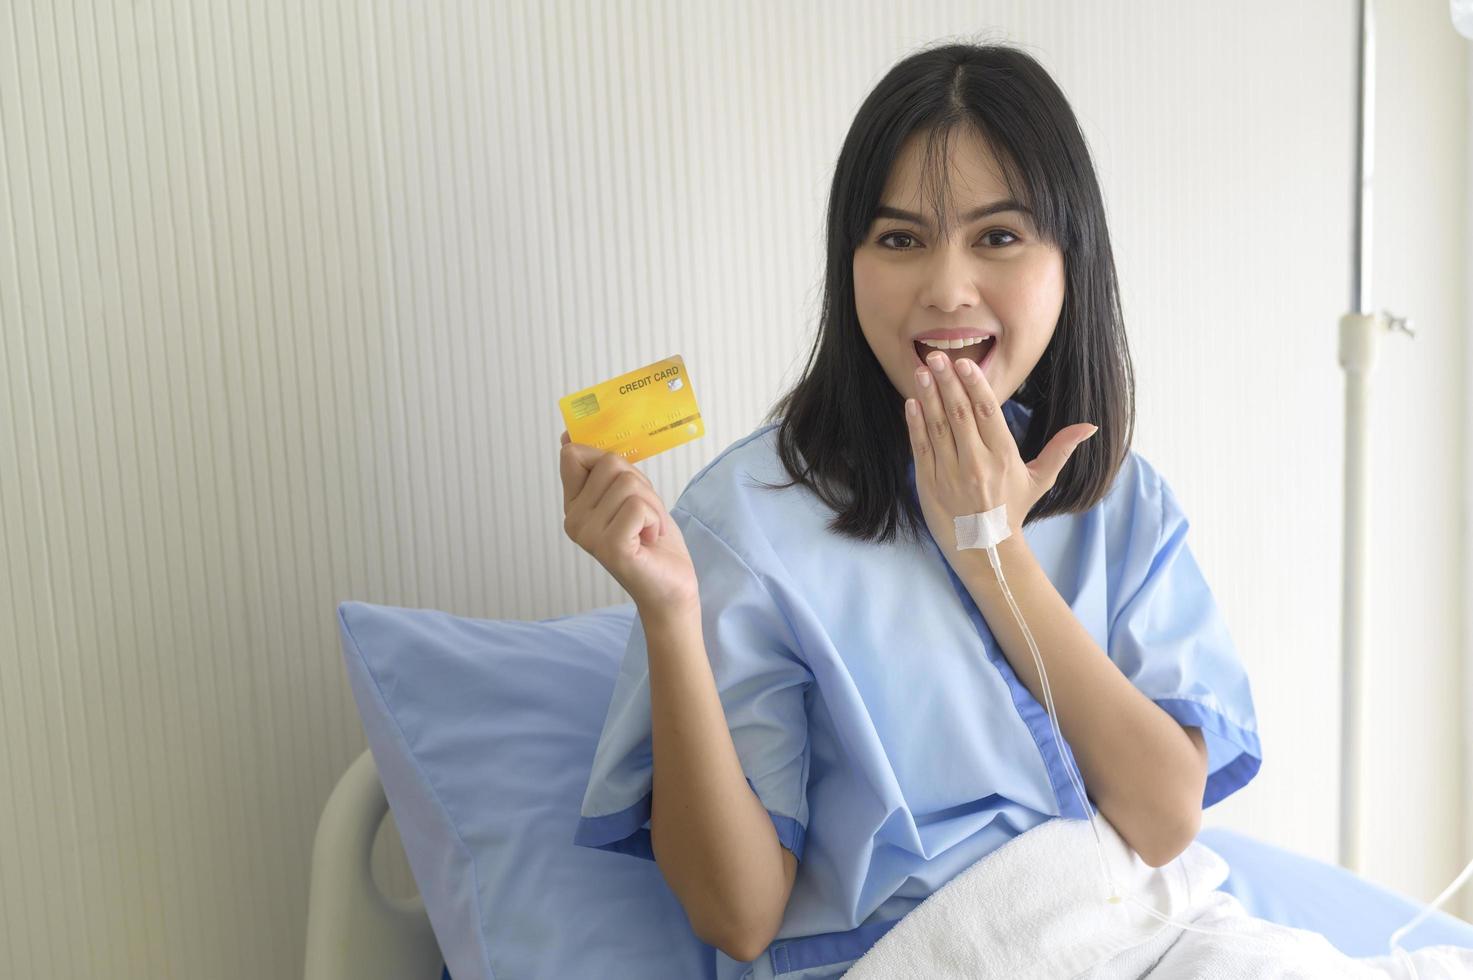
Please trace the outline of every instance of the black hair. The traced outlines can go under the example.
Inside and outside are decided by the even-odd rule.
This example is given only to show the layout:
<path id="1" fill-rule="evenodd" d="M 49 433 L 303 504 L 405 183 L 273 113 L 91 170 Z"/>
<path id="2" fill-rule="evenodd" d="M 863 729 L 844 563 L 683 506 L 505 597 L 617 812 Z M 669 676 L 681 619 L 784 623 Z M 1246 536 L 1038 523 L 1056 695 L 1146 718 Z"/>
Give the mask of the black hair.
<path id="1" fill-rule="evenodd" d="M 1096 423 L 1100 431 L 1078 446 L 1053 485 L 1032 507 L 1024 524 L 1052 515 L 1085 511 L 1106 495 L 1128 453 L 1133 430 L 1134 385 L 1103 201 L 1086 143 L 1066 97 L 1042 66 L 1027 53 L 1007 45 L 948 43 L 910 55 L 888 71 L 861 105 L 841 148 L 828 200 L 826 273 L 819 328 L 801 377 L 766 414 L 765 422 L 779 420 L 778 453 L 792 481 L 766 489 L 780 489 L 801 483 L 837 512 L 828 529 L 861 540 L 891 541 L 902 529 L 914 540 L 923 540 L 924 517 L 910 490 L 908 468 L 913 458 L 903 414 L 903 396 L 893 386 L 863 335 L 854 299 L 853 256 L 871 227 L 892 167 L 911 133 L 926 134 L 925 172 L 936 174 L 930 198 L 941 236 L 948 235 L 945 173 L 950 135 L 970 123 L 996 155 L 1012 197 L 1031 209 L 1037 232 L 1063 252 L 1066 284 L 1061 313 L 1050 342 L 1013 399 L 1033 411 L 1019 453 L 1030 462 L 1062 427 L 1080 422 Z"/>

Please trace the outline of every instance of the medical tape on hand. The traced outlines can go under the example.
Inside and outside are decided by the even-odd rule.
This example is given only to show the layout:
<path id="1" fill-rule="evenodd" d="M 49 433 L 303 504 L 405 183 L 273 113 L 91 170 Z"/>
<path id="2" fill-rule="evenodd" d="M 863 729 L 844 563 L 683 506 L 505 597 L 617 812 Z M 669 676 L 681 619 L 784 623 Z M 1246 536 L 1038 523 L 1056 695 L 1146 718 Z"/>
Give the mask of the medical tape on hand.
<path id="1" fill-rule="evenodd" d="M 993 547 L 1010 536 L 1011 530 L 1006 519 L 1006 508 L 1005 504 L 986 512 L 956 517 L 954 519 L 958 550 L 965 549 L 987 549 Z"/>

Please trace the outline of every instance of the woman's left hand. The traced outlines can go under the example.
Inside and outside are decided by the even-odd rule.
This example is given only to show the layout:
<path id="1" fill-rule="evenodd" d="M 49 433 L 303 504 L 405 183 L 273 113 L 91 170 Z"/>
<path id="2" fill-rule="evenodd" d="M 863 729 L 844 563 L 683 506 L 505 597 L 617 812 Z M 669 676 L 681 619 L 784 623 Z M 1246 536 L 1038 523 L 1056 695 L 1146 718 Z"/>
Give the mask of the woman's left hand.
<path id="1" fill-rule="evenodd" d="M 946 353 L 938 352 L 928 356 L 930 386 L 920 385 L 921 370 L 917 370 L 918 402 L 906 399 L 906 421 L 915 462 L 917 492 L 929 529 L 948 560 L 957 553 L 954 518 L 986 512 L 1004 504 L 1011 533 L 1020 535 L 1023 521 L 1037 500 L 1050 490 L 1076 447 L 1099 430 L 1096 426 L 1082 422 L 1060 429 L 1031 464 L 1023 462 L 996 395 L 977 364 L 966 360 L 967 368 L 955 367 Z"/>

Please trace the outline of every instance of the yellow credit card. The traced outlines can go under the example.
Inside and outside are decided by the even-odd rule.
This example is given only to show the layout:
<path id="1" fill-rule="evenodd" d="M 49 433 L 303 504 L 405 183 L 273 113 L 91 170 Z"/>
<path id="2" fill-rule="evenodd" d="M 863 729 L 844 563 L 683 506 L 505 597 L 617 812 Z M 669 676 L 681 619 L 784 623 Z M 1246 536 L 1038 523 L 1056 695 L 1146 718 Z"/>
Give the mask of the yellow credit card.
<path id="1" fill-rule="evenodd" d="M 616 453 L 631 463 L 703 436 L 704 426 L 682 357 L 675 355 L 559 399 L 559 405 L 571 441 Z"/>

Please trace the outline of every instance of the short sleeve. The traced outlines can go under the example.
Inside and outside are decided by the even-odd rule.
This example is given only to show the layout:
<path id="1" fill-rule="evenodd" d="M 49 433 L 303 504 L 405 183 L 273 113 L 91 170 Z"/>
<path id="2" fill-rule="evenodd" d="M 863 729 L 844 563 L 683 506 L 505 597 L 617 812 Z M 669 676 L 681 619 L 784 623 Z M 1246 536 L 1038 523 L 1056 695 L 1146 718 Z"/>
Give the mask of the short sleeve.
<path id="1" fill-rule="evenodd" d="M 1147 473 L 1141 481 L 1141 492 L 1114 579 L 1118 584 L 1111 597 L 1108 656 L 1135 686 L 1182 725 L 1201 727 L 1208 754 L 1208 774 L 1202 804 L 1204 810 L 1247 784 L 1261 767 L 1261 750 L 1249 680 L 1220 611 L 1187 542 L 1188 521 L 1170 487 L 1158 474 Z"/>
<path id="2" fill-rule="evenodd" d="M 689 549 L 699 583 L 703 639 L 732 740 L 747 780 L 773 822 L 779 842 L 801 860 L 808 821 L 807 786 L 810 755 L 806 696 L 814 680 L 781 610 L 760 575 L 702 521 L 678 505 L 671 510 Z M 636 616 L 595 753 L 573 843 L 654 859 L 649 829 L 652 793 L 651 705 L 647 641 L 643 625 Z"/>

